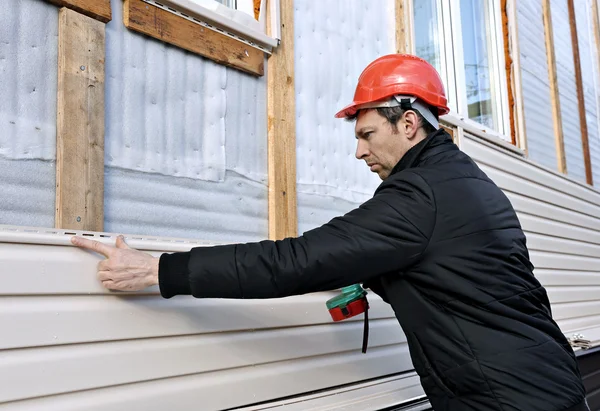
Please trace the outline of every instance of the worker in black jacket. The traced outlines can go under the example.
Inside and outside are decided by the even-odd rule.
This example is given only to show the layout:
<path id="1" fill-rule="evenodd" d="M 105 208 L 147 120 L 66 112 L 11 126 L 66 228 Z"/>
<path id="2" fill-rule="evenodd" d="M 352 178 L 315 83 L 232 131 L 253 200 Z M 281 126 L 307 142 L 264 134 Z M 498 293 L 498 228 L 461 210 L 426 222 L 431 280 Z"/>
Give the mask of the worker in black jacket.
<path id="1" fill-rule="evenodd" d="M 154 257 L 128 247 L 120 237 L 115 247 L 74 236 L 73 244 L 96 251 L 108 257 L 99 264 L 99 278 L 108 289 L 137 290 L 158 284 L 163 297 L 185 294 L 200 298 L 275 298 L 333 289 L 362 282 L 391 305 L 405 333 L 414 366 L 434 410 L 518 411 L 588 411 L 577 362 L 569 343 L 553 319 L 546 291 L 532 273 L 525 237 L 516 214 L 507 197 L 450 138 L 438 125 L 438 116 L 448 112 L 444 89 L 438 74 L 430 64 L 413 56 L 396 54 L 382 57 L 370 64 L 360 76 L 353 103 L 335 116 L 355 120 L 358 143 L 356 155 L 384 180 L 371 199 L 354 210 L 294 239 L 196 248 L 190 251 Z"/>

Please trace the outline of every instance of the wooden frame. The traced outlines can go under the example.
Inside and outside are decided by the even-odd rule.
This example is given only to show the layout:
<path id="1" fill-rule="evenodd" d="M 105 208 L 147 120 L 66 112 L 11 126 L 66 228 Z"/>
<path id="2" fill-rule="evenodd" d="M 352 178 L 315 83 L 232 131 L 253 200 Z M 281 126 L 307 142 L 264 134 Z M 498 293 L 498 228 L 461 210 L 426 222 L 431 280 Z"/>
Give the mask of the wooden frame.
<path id="1" fill-rule="evenodd" d="M 111 8 L 111 4 L 110 0 L 46 0 L 56 6 L 69 8 L 75 11 L 107 24 L 112 19 Z"/>
<path id="2" fill-rule="evenodd" d="M 508 0 L 501 0 L 502 24 L 503 39 L 505 63 L 505 68 L 507 83 L 507 91 L 509 111 L 510 135 L 512 144 L 516 145 L 517 141 L 516 134 L 515 107 L 514 86 L 513 82 L 514 74 L 513 60 L 511 52 L 510 35 L 508 19 Z"/>
<path id="3" fill-rule="evenodd" d="M 594 39 L 597 51 L 596 54 L 597 61 L 596 62 L 598 67 L 600 68 L 600 19 L 598 5 L 598 0 L 591 0 L 592 23 L 593 27 Z"/>
<path id="4" fill-rule="evenodd" d="M 412 48 L 413 40 L 412 27 L 410 23 L 412 19 L 411 6 L 412 0 L 395 0 L 395 31 L 396 53 L 412 53 Z"/>
<path id="5" fill-rule="evenodd" d="M 281 14 L 280 19 L 281 43 L 274 51 L 268 60 L 268 74 L 267 78 L 268 96 L 268 173 L 269 189 L 268 193 L 269 215 L 269 238 L 275 240 L 298 236 L 297 211 L 296 178 L 295 97 L 294 66 L 294 13 L 293 0 L 281 0 Z M 270 28 L 271 17 L 268 13 L 267 20 Z M 271 8 L 267 6 L 266 11 L 270 13 Z"/>
<path id="6" fill-rule="evenodd" d="M 156 6 L 146 3 L 141 0 L 123 0 L 123 13 L 124 25 L 129 29 L 152 37 L 213 60 L 223 65 L 235 68 L 254 75 L 264 76 L 264 52 L 256 48 L 175 14 L 171 13 Z"/>
<path id="7" fill-rule="evenodd" d="M 57 111 L 56 211 L 55 218 L 55 227 L 84 230 L 103 231 L 104 177 L 104 109 L 105 89 L 104 85 L 105 73 L 105 24 L 67 8 L 60 8 L 59 15 Z"/>
<path id="8" fill-rule="evenodd" d="M 585 100 L 581 68 L 576 18 L 574 4 L 574 0 L 567 0 L 572 44 L 577 94 L 578 102 L 580 125 L 582 145 L 583 155 L 585 167 L 586 178 L 586 182 L 591 185 L 593 184 L 592 167 L 589 146 L 588 132 L 585 107 Z"/>
<path id="9" fill-rule="evenodd" d="M 548 62 L 548 70 L 550 86 L 551 103 L 553 118 L 558 171 L 565 174 L 567 173 L 567 169 L 563 135 L 562 122 L 557 76 L 556 60 L 553 36 L 552 20 L 551 13 L 550 0 L 542 0 L 543 20 L 544 26 L 546 50 Z"/>
<path id="10" fill-rule="evenodd" d="M 519 41 L 518 36 L 518 26 L 516 0 L 503 0 L 503 29 L 505 32 L 505 45 L 507 77 L 509 89 L 508 91 L 510 105 L 511 122 L 512 130 L 511 137 L 513 140 L 513 144 L 523 150 L 527 156 L 527 144 L 524 105 L 524 98 L 522 88 L 522 84 Z"/>

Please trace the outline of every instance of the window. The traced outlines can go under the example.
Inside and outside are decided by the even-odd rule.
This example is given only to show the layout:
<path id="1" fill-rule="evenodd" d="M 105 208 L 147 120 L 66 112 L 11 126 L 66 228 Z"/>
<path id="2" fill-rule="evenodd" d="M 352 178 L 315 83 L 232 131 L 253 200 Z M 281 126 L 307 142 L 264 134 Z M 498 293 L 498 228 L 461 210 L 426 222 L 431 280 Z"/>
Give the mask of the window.
<path id="1" fill-rule="evenodd" d="M 507 98 L 500 2 L 495 0 L 413 0 L 413 12 L 415 40 L 415 54 L 429 61 L 439 72 L 445 84 L 451 110 L 456 113 L 499 133 L 503 138 L 510 140 L 510 131 Z"/>
<path id="2" fill-rule="evenodd" d="M 232 9 L 241 11 L 253 17 L 258 20 L 257 12 L 254 9 L 254 0 L 213 0 L 219 3 Z"/>

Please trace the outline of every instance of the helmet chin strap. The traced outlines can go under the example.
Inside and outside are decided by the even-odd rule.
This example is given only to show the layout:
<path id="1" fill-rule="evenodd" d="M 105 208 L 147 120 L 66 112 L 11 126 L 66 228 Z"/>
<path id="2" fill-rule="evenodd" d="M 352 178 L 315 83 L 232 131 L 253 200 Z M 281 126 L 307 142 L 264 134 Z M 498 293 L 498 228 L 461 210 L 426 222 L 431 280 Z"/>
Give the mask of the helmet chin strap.
<path id="1" fill-rule="evenodd" d="M 427 122 L 432 125 L 435 129 L 439 129 L 439 122 L 427 106 L 414 96 L 394 95 L 393 98 L 383 101 L 364 104 L 357 107 L 357 109 L 392 107 L 396 107 L 400 106 L 402 109 L 406 110 L 410 109 L 418 111 Z"/>

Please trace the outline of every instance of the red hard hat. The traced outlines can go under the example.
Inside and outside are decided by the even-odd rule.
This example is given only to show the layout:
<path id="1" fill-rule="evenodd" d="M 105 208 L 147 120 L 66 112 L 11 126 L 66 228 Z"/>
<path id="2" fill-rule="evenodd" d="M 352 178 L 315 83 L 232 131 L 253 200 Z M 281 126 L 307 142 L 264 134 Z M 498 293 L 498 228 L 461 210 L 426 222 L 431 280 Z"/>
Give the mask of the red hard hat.
<path id="1" fill-rule="evenodd" d="M 397 95 L 411 95 L 438 109 L 438 115 L 443 115 L 449 112 L 445 90 L 441 79 L 435 68 L 425 60 L 413 55 L 403 54 L 391 54 L 380 57 L 368 65 L 360 75 L 354 97 L 354 101 L 336 114 L 335 118 L 342 118 L 354 115 L 360 106 Z"/>

